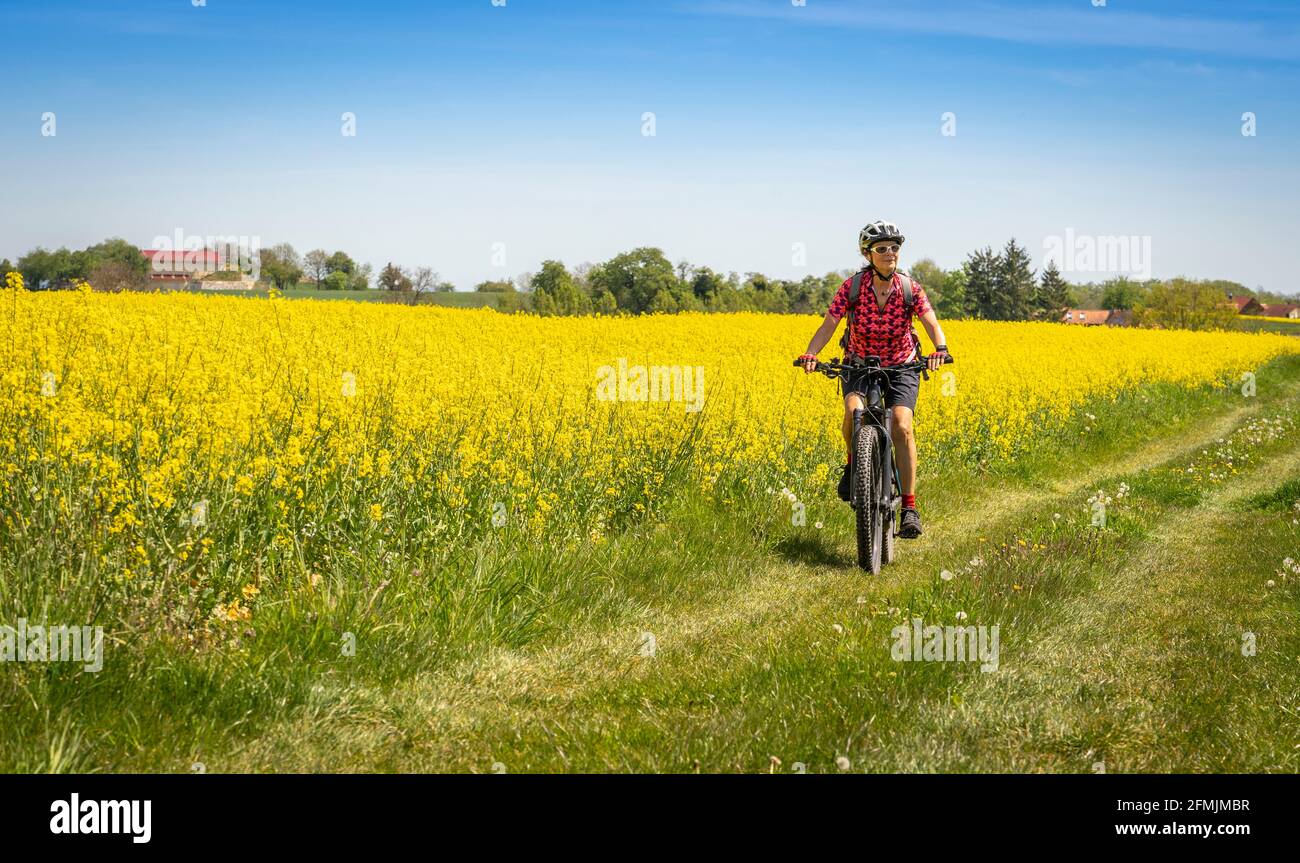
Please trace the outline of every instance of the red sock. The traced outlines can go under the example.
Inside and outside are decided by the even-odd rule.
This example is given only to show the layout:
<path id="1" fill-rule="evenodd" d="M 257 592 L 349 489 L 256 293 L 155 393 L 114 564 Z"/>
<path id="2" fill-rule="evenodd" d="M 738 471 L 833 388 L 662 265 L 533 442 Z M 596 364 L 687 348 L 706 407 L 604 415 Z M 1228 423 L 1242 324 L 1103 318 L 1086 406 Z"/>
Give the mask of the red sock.
<path id="1" fill-rule="evenodd" d="M 905 508 L 915 508 L 915 494 L 904 494 L 902 497 L 902 506 Z"/>

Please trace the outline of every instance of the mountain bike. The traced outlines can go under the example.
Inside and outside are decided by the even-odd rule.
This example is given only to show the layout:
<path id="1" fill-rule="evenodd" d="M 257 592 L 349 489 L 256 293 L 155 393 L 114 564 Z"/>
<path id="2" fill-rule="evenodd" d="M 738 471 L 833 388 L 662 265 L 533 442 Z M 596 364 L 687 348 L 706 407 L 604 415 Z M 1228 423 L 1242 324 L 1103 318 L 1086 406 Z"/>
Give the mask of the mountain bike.
<path id="1" fill-rule="evenodd" d="M 890 373 L 917 370 L 928 381 L 927 361 L 923 359 L 895 366 L 881 366 L 879 358 L 873 356 L 849 363 L 842 363 L 836 358 L 827 363 L 817 361 L 814 371 L 847 381 L 854 375 L 864 375 L 866 408 L 854 410 L 852 436 L 854 457 L 850 504 L 856 513 L 857 554 L 858 566 L 874 575 L 878 575 L 882 565 L 892 563 L 895 557 L 895 526 L 898 522 L 901 503 L 901 483 L 892 447 L 890 411 L 884 406 L 882 386 Z M 947 355 L 943 361 L 950 364 L 954 359 Z M 801 368 L 803 363 L 796 359 L 794 365 Z"/>

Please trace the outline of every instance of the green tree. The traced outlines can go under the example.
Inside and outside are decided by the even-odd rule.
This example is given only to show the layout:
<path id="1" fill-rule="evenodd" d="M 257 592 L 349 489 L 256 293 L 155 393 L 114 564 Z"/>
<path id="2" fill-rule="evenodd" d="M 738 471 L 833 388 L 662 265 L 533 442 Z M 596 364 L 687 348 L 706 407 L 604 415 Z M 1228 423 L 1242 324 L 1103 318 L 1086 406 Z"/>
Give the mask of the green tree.
<path id="1" fill-rule="evenodd" d="M 915 261 L 908 271 L 908 275 L 914 280 L 921 283 L 926 290 L 929 296 L 932 290 L 937 291 L 942 289 L 945 278 L 945 272 L 931 259 L 927 257 Z M 936 298 L 931 296 L 932 301 Z"/>
<path id="2" fill-rule="evenodd" d="M 326 264 L 327 272 L 342 272 L 346 275 L 351 276 L 357 271 L 357 265 L 355 261 L 343 251 L 337 251 L 329 255 Z"/>
<path id="3" fill-rule="evenodd" d="M 989 247 L 970 253 L 963 267 L 966 277 L 966 309 L 970 317 L 981 319 L 996 319 L 998 309 L 996 302 L 1000 264 L 1000 257 Z"/>
<path id="4" fill-rule="evenodd" d="M 1125 277 L 1120 277 L 1108 280 L 1102 284 L 1102 292 L 1099 306 L 1104 309 L 1119 309 L 1128 310 L 1134 308 L 1142 299 L 1145 292 L 1141 286 Z"/>
<path id="5" fill-rule="evenodd" d="M 594 312 L 599 315 L 603 315 L 607 316 L 617 314 L 618 310 L 617 301 L 612 293 L 605 291 L 593 297 L 592 303 Z"/>
<path id="6" fill-rule="evenodd" d="M 34 290 L 44 287 L 55 289 L 66 287 L 72 280 L 85 277 L 84 256 L 76 254 L 64 247 L 52 251 L 38 247 L 20 258 L 17 263 L 17 269 L 22 275 L 27 286 Z"/>
<path id="7" fill-rule="evenodd" d="M 932 307 L 937 310 L 942 302 L 944 292 L 945 272 L 929 257 L 916 260 L 908 271 L 908 275 L 922 286 Z"/>
<path id="8" fill-rule="evenodd" d="M 131 273 L 143 277 L 148 273 L 149 262 L 140 248 L 120 238 L 110 238 L 87 248 L 84 252 L 85 259 L 83 265 L 85 272 L 82 277 L 86 277 L 92 271 L 111 263 L 121 265 L 108 269 L 124 278 L 129 278 Z"/>
<path id="9" fill-rule="evenodd" d="M 474 288 L 474 292 L 511 293 L 516 292 L 516 288 L 512 281 L 506 280 L 502 280 L 496 281 L 489 280 L 478 283 Z"/>
<path id="10" fill-rule="evenodd" d="M 645 311 L 652 313 L 674 313 L 678 311 L 678 303 L 668 288 L 661 288 L 657 294 L 652 298 L 649 306 Z"/>
<path id="11" fill-rule="evenodd" d="M 647 311 L 660 291 L 666 291 L 671 295 L 675 293 L 675 287 L 679 284 L 672 265 L 659 248 L 642 247 L 619 255 L 593 269 L 591 275 L 593 293 L 609 292 L 614 295 L 618 308 L 635 313 Z"/>
<path id="12" fill-rule="evenodd" d="M 350 284 L 348 275 L 341 271 L 331 271 L 323 278 L 322 283 L 325 290 L 337 291 L 348 289 Z"/>
<path id="13" fill-rule="evenodd" d="M 680 312 L 706 311 L 706 307 L 704 303 L 699 300 L 690 289 L 689 285 L 682 282 L 678 282 L 673 291 L 673 297 Z"/>
<path id="14" fill-rule="evenodd" d="M 699 301 L 707 306 L 728 287 L 726 282 L 723 278 L 708 267 L 700 267 L 694 270 L 690 284 L 690 290 Z"/>
<path id="15" fill-rule="evenodd" d="M 721 292 L 712 297 L 706 307 L 709 312 L 727 312 L 754 311 L 754 301 L 752 293 L 735 289 L 728 283 L 727 287 Z"/>
<path id="16" fill-rule="evenodd" d="M 500 296 L 496 307 L 498 311 L 509 314 L 525 311 L 526 306 L 525 297 L 517 291 L 500 291 Z"/>
<path id="17" fill-rule="evenodd" d="M 1134 311 L 1133 318 L 1136 325 L 1175 329 L 1203 330 L 1230 328 L 1236 316 L 1234 310 L 1225 302 L 1223 290 L 1209 283 L 1176 278 L 1167 282 L 1155 283 Z"/>
<path id="18" fill-rule="evenodd" d="M 296 287 L 301 281 L 303 277 L 301 262 L 293 246 L 284 242 L 260 251 L 260 263 L 262 279 L 271 283 L 280 290 Z"/>
<path id="19" fill-rule="evenodd" d="M 1033 311 L 1033 298 L 1037 287 L 1033 270 L 1030 266 L 1031 259 L 1026 249 L 1018 245 L 1013 237 L 1004 248 L 998 259 L 991 317 L 996 320 L 1029 320 Z"/>
<path id="20" fill-rule="evenodd" d="M 534 297 L 534 308 L 539 315 L 577 315 L 587 313 L 590 309 L 590 300 L 578 287 L 574 279 L 561 262 L 550 260 L 543 262 L 541 271 L 533 277 L 531 285 Z"/>
<path id="21" fill-rule="evenodd" d="M 1099 309 L 1103 307 L 1102 298 L 1105 288 L 1095 283 L 1090 282 L 1081 284 L 1073 284 L 1070 288 L 1070 307 L 1081 309 Z"/>
<path id="22" fill-rule="evenodd" d="M 824 315 L 845 280 L 852 275 L 852 271 L 831 271 L 820 277 L 815 295 L 810 297 L 811 311 L 819 316 Z"/>
<path id="23" fill-rule="evenodd" d="M 1070 308 L 1070 285 L 1063 278 L 1054 260 L 1049 260 L 1048 264 L 1041 275 L 1034 302 L 1036 317 L 1041 320 L 1060 321 L 1065 311 Z"/>
<path id="24" fill-rule="evenodd" d="M 1300 304 L 1300 294 L 1284 294 L 1272 291 L 1266 291 L 1261 287 L 1257 287 L 1255 294 L 1257 300 L 1262 303 L 1277 304 Z"/>
<path id="25" fill-rule="evenodd" d="M 964 266 L 960 266 L 945 273 L 942 288 L 936 301 L 932 299 L 932 305 L 938 317 L 948 319 L 969 317 L 969 312 L 966 292 L 968 275 Z"/>
<path id="26" fill-rule="evenodd" d="M 1229 294 L 1236 296 L 1248 296 L 1255 297 L 1261 304 L 1267 300 L 1261 299 L 1257 291 L 1252 291 L 1245 286 L 1234 281 L 1221 279 L 1205 280 L 1206 284 L 1221 291 L 1225 296 Z"/>
<path id="27" fill-rule="evenodd" d="M 790 302 L 790 311 L 799 314 L 805 314 L 814 313 L 820 315 L 825 312 L 829 299 L 825 294 L 824 284 L 821 278 L 810 275 L 805 277 L 796 283 L 787 283 L 786 289 Z"/>
<path id="28" fill-rule="evenodd" d="M 769 313 L 785 313 L 789 311 L 790 304 L 788 295 L 782 283 L 776 280 L 772 280 L 760 273 L 746 273 L 746 280 L 743 290 L 750 297 L 753 308 L 758 311 Z"/>

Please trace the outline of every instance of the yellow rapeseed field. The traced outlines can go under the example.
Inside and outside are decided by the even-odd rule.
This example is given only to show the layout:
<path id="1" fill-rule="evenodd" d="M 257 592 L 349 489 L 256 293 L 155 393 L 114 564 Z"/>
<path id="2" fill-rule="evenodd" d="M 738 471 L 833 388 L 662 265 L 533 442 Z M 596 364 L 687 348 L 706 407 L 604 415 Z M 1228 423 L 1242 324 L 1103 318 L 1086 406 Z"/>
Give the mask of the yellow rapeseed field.
<path id="1" fill-rule="evenodd" d="M 213 542 L 302 558 L 312 538 L 373 532 L 392 544 L 446 541 L 495 529 L 596 540 L 648 508 L 676 482 L 724 500 L 738 488 L 829 483 L 840 461 L 840 403 L 833 381 L 791 367 L 818 323 L 814 316 L 749 314 L 551 319 L 429 307 L 172 294 L 44 293 L 0 290 L 0 382 L 0 471 L 18 511 L 3 513 L 9 532 L 28 529 L 42 506 L 93 534 L 92 548 L 125 579 L 214 554 Z M 944 325 L 957 362 L 922 385 L 916 425 L 922 459 L 1011 459 L 1031 436 L 1077 428 L 1081 408 L 1131 387 L 1161 381 L 1193 387 L 1210 382 L 1231 383 L 1279 353 L 1297 351 L 1296 340 L 1273 334 L 1163 332 L 1041 324 L 954 321 Z M 638 402 L 637 367 L 674 369 L 681 383 Z"/>

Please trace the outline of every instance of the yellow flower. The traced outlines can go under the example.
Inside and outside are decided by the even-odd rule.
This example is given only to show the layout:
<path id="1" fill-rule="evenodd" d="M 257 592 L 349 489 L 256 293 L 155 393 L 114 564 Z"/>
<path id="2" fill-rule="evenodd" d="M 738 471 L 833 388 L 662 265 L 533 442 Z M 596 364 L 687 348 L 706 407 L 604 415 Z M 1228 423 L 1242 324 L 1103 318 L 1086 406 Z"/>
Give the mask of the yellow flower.
<path id="1" fill-rule="evenodd" d="M 338 512 L 367 512 L 375 524 L 414 501 L 441 542 L 450 524 L 497 530 L 485 513 L 504 512 L 508 526 L 533 527 L 563 544 L 653 510 L 680 485 L 726 504 L 736 502 L 731 490 L 810 484 L 822 492 L 840 464 L 842 407 L 831 382 L 790 368 L 791 334 L 812 327 L 804 315 L 687 314 L 639 318 L 542 318 L 469 310 L 362 303 L 252 302 L 240 298 L 179 293 L 25 292 L 18 273 L 3 274 L 6 337 L 0 353 L 0 388 L 9 400 L 0 417 L 0 474 L 6 486 L 87 489 L 56 500 L 61 512 L 102 511 L 105 543 L 144 573 L 143 537 L 168 537 L 196 500 L 209 499 L 207 529 L 222 538 L 222 514 L 236 513 L 239 529 L 271 539 L 262 546 L 222 540 L 222 554 L 244 554 L 241 566 L 329 536 Z M 1300 340 L 1279 334 L 1201 333 L 962 320 L 944 323 L 958 360 L 921 387 L 915 428 L 920 459 L 969 464 L 1013 459 L 1038 436 L 1073 436 L 1085 412 L 1123 392 L 1156 382 L 1186 388 L 1231 384 L 1279 354 L 1300 352 Z M 600 368 L 619 369 L 620 360 L 643 368 L 703 368 L 701 410 L 675 398 L 602 398 Z M 513 373 L 489 361 L 429 367 L 448 344 L 488 351 L 511 344 Z M 340 375 L 368 370 L 353 398 L 339 398 Z M 57 398 L 41 395 L 44 372 L 57 372 Z M 213 540 L 196 543 L 199 569 L 213 557 Z M 69 331 L 79 334 L 75 353 L 61 348 Z"/>
<path id="2" fill-rule="evenodd" d="M 248 584 L 243 587 L 241 592 L 246 600 L 251 600 L 260 594 L 260 590 L 255 584 Z"/>
<path id="3" fill-rule="evenodd" d="M 251 610 L 246 607 L 242 606 L 239 600 L 235 599 L 230 602 L 224 609 L 224 618 L 230 621 L 246 621 L 251 619 Z"/>

